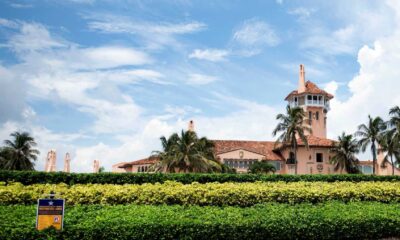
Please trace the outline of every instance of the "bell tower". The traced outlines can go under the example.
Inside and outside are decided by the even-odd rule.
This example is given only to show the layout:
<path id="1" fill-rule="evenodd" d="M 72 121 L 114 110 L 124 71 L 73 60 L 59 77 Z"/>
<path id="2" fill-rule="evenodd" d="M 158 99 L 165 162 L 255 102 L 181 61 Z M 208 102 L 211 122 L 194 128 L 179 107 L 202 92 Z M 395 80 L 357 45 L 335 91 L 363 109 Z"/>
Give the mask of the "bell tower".
<path id="1" fill-rule="evenodd" d="M 310 81 L 305 81 L 305 69 L 303 64 L 301 64 L 299 74 L 298 89 L 291 92 L 285 99 L 291 107 L 300 107 L 304 110 L 308 125 L 311 126 L 312 131 L 311 135 L 321 138 L 326 138 L 327 134 L 327 114 L 330 109 L 329 102 L 334 96 L 321 89 L 317 85 Z"/>

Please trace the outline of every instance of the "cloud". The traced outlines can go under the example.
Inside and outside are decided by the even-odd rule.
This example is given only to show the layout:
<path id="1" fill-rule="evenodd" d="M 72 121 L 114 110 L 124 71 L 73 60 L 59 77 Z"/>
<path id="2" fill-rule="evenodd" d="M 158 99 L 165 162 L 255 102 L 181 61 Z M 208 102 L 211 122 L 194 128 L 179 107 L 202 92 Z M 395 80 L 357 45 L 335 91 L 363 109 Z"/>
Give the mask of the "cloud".
<path id="1" fill-rule="evenodd" d="M 188 84 L 193 85 L 203 85 L 208 84 L 214 82 L 218 80 L 218 78 L 214 76 L 199 74 L 189 74 L 187 81 Z"/>
<path id="2" fill-rule="evenodd" d="M 14 8 L 20 8 L 18 9 L 25 8 L 31 8 L 34 6 L 31 4 L 15 3 L 10 3 L 10 6 Z"/>
<path id="3" fill-rule="evenodd" d="M 206 60 L 214 62 L 222 61 L 226 60 L 226 58 L 230 53 L 229 51 L 220 49 L 203 49 L 205 50 L 199 49 L 195 49 L 189 56 L 189 58 L 193 58 L 202 60 Z"/>
<path id="4" fill-rule="evenodd" d="M 400 95 L 397 93 L 400 88 L 400 83 L 398 79 L 400 72 L 398 65 L 400 61 L 400 50 L 398 43 L 400 40 L 400 5 L 392 2 L 391 6 L 396 10 L 398 23 L 391 36 L 377 38 L 372 46 L 364 45 L 358 52 L 358 56 L 357 60 L 360 66 L 359 72 L 347 85 L 351 95 L 348 99 L 333 99 L 331 103 L 332 110 L 328 115 L 332 124 L 329 124 L 330 137 L 334 137 L 344 130 L 350 133 L 355 132 L 358 125 L 367 121 L 367 115 L 376 116 L 380 116 L 386 120 L 388 117 L 388 112 L 390 108 L 396 105 L 400 105 Z M 338 87 L 336 83 L 332 83 L 327 87 L 333 90 Z"/>
<path id="5" fill-rule="evenodd" d="M 288 11 L 288 14 L 292 15 L 296 15 L 297 16 L 301 19 L 304 19 L 310 17 L 313 12 L 315 12 L 315 9 L 311 8 L 300 7 L 296 8 L 295 8 Z"/>
<path id="6" fill-rule="evenodd" d="M 236 42 L 245 46 L 265 46 L 263 45 L 270 46 L 275 46 L 279 44 L 280 40 L 274 29 L 266 22 L 252 18 L 254 19 L 247 20 L 241 25 L 239 27 L 234 33 L 233 38 Z"/>
<path id="7" fill-rule="evenodd" d="M 265 47 L 273 47 L 278 45 L 281 41 L 278 35 L 271 25 L 264 21 L 260 20 L 256 18 L 252 18 L 243 22 L 240 26 L 237 27 L 233 34 L 230 45 L 235 55 L 247 57 L 253 56 L 261 53 Z"/>
<path id="8" fill-rule="evenodd" d="M 123 16 L 111 15 L 103 15 L 94 14 L 84 17 L 89 20 L 88 25 L 90 30 L 111 34 L 131 34 L 139 36 L 147 47 L 148 48 L 160 48 L 167 45 L 176 47 L 179 44 L 175 38 L 176 35 L 180 35 L 194 33 L 206 29 L 206 24 L 200 22 L 194 21 L 176 23 L 166 22 L 151 22 L 138 20 Z"/>

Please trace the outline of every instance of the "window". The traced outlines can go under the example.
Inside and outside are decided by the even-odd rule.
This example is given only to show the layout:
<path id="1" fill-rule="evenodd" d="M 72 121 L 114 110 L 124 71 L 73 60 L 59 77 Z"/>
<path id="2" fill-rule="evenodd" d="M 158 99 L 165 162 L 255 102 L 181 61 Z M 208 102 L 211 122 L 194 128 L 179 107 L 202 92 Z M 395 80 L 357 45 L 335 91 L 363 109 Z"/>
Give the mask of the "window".
<path id="1" fill-rule="evenodd" d="M 311 95 L 307 95 L 307 100 L 312 100 L 312 96 Z"/>
<path id="2" fill-rule="evenodd" d="M 322 163 L 323 161 L 323 154 L 321 153 L 317 153 L 316 156 L 316 162 L 318 163 Z"/>
<path id="3" fill-rule="evenodd" d="M 281 163 L 278 161 L 269 161 L 269 163 L 270 163 L 275 167 L 276 171 L 280 171 L 281 169 Z"/>
<path id="4" fill-rule="evenodd" d="M 363 174 L 372 174 L 373 170 L 372 171 L 372 166 L 359 165 L 358 168 Z"/>
<path id="5" fill-rule="evenodd" d="M 316 114 L 316 120 L 319 120 L 319 111 L 317 111 Z"/>

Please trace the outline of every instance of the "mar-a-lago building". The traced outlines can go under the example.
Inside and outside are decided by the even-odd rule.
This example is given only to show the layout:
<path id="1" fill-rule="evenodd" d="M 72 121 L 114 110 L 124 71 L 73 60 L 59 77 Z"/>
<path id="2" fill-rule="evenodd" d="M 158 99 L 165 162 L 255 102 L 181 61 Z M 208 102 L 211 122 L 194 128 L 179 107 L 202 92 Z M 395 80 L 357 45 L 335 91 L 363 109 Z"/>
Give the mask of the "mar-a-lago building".
<path id="1" fill-rule="evenodd" d="M 291 107 L 301 107 L 305 111 L 308 123 L 311 128 L 311 133 L 307 133 L 307 137 L 309 148 L 307 149 L 304 144 L 299 138 L 298 142 L 297 159 L 298 159 L 297 170 L 297 174 L 331 174 L 335 173 L 334 166 L 329 162 L 333 155 L 330 151 L 335 141 L 327 138 L 328 114 L 330 107 L 329 102 L 334 96 L 321 89 L 313 82 L 305 80 L 305 70 L 303 65 L 300 66 L 298 89 L 291 92 L 285 99 Z M 240 173 L 247 172 L 250 165 L 257 161 L 266 160 L 275 166 L 277 174 L 295 174 L 294 154 L 289 146 L 280 146 L 275 144 L 275 141 L 256 141 L 234 140 L 213 140 L 215 147 L 215 155 L 219 161 L 235 169 Z M 113 165 L 113 172 L 146 172 L 149 167 L 157 161 L 157 159 L 151 158 L 148 158 L 130 162 L 124 162 Z M 382 167 L 383 153 L 379 152 L 376 170 L 377 175 L 389 175 L 393 172 L 391 164 Z M 359 167 L 362 172 L 368 174 L 372 174 L 372 161 L 360 161 Z M 193 120 L 189 122 L 189 130 L 194 130 Z M 400 169 L 395 168 L 395 174 L 400 176 Z"/>

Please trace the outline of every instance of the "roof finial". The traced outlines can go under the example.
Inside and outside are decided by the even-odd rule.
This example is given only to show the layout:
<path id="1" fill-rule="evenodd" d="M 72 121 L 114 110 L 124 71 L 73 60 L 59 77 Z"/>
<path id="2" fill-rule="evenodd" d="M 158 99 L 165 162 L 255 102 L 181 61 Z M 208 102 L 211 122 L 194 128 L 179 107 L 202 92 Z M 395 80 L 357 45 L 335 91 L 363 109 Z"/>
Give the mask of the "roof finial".
<path id="1" fill-rule="evenodd" d="M 304 65 L 302 64 L 300 64 L 299 82 L 298 89 L 298 93 L 300 93 L 305 92 L 306 88 L 305 83 L 305 72 Z"/>
<path id="2" fill-rule="evenodd" d="M 190 120 L 188 126 L 188 131 L 194 132 L 194 121 L 192 120 Z"/>

